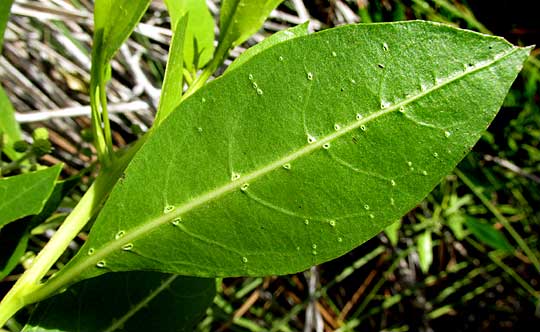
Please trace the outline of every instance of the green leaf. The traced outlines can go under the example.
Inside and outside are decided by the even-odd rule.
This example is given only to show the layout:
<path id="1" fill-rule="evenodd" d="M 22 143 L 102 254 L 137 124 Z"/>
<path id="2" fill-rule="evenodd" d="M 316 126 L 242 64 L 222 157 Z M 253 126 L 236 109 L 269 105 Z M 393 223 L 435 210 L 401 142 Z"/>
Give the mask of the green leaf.
<path id="1" fill-rule="evenodd" d="M 24 327 L 23 332 L 45 332 L 49 331 L 62 332 L 104 332 L 121 331 L 128 332 L 151 331 L 193 331 L 196 323 L 200 320 L 208 306 L 214 298 L 216 290 L 214 279 L 205 279 L 150 272 L 130 272 L 126 273 L 112 273 L 85 281 L 70 288 L 65 292 L 41 303 L 33 313 L 29 323 Z"/>
<path id="2" fill-rule="evenodd" d="M 183 102 L 149 137 L 127 167 L 125 179 L 115 187 L 97 219 L 85 245 L 68 266 L 49 282 L 51 288 L 60 287 L 77 278 L 85 278 L 110 271 L 147 269 L 202 276 L 268 275 L 293 273 L 344 254 L 377 234 L 416 205 L 468 152 L 496 114 L 531 48 L 516 48 L 502 39 L 433 23 L 411 22 L 344 26 L 280 43 L 255 56 L 235 70 L 211 82 Z M 132 250 L 122 250 L 127 244 Z"/>
<path id="3" fill-rule="evenodd" d="M 188 17 L 184 16 L 178 23 L 174 30 L 170 48 L 162 90 L 155 120 L 155 124 L 158 125 L 180 104 L 183 88 L 183 54 L 184 40 L 186 33 L 186 29 L 188 22 Z"/>
<path id="4" fill-rule="evenodd" d="M 2 151 L 12 160 L 18 159 L 21 155 L 13 150 L 12 144 L 16 141 L 21 140 L 21 134 L 19 126 L 15 119 L 13 107 L 7 95 L 0 84 L 0 155 Z M 4 34 L 9 18 L 10 11 L 13 0 L 2 0 L 0 3 L 0 54 L 2 51 Z"/>
<path id="5" fill-rule="evenodd" d="M 24 223 L 10 223 L 0 230 L 0 243 L 2 243 L 2 249 L 0 252 L 0 280 L 2 280 L 12 272 L 16 268 L 20 261 L 21 257 L 25 254 L 29 239 L 28 225 L 24 225 Z"/>
<path id="6" fill-rule="evenodd" d="M 251 47 L 245 51 L 228 66 L 227 71 L 230 71 L 238 67 L 254 56 L 271 47 L 282 42 L 299 37 L 309 35 L 309 21 L 302 24 L 285 30 L 277 32 L 263 40 L 263 41 Z"/>
<path id="7" fill-rule="evenodd" d="M 0 84 L 0 137 L 0 141 L 3 140 L 3 147 L 1 148 L 1 152 L 4 152 L 11 160 L 15 160 L 21 157 L 21 154 L 17 152 L 13 149 L 13 143 L 22 139 L 20 128 L 15 118 L 15 112 L 11 103 L 6 93 Z M 0 146 L 2 145 L 0 142 Z"/>
<path id="8" fill-rule="evenodd" d="M 41 211 L 38 215 L 33 216 L 29 223 L 22 225 L 18 225 L 22 223 L 13 223 L 0 230 L 0 241 L 3 245 L 3 249 L 8 252 L 9 248 L 13 248 L 10 254 L 3 252 L 0 254 L 7 255 L 2 261 L 2 268 L 0 271 L 0 280 L 9 275 L 14 268 L 19 264 L 20 258 L 24 255 L 32 229 L 43 222 L 56 211 L 63 199 L 76 184 L 81 180 L 78 176 L 64 181 L 57 181 L 52 192 L 48 198 L 46 203 Z M 9 228 L 13 225 L 17 225 L 17 227 Z"/>
<path id="9" fill-rule="evenodd" d="M 62 168 L 61 164 L 42 170 L 25 174 L 0 179 L 0 228 L 9 223 L 20 218 L 30 215 L 38 214 L 43 208 L 54 188 L 56 180 Z"/>
<path id="10" fill-rule="evenodd" d="M 417 236 L 417 246 L 419 262 L 419 265 L 423 273 L 427 273 L 433 261 L 433 253 L 431 231 L 427 230 Z"/>
<path id="11" fill-rule="evenodd" d="M 224 0 L 221 5 L 220 20 L 220 31 L 219 42 L 229 46 L 238 45 L 242 43 L 253 34 L 258 31 L 272 10 L 276 8 L 283 0 Z"/>
<path id="12" fill-rule="evenodd" d="M 465 221 L 465 217 L 460 214 L 456 213 L 451 215 L 447 218 L 447 222 L 448 226 L 452 231 L 457 240 L 462 241 L 460 240 L 464 239 L 467 234 L 468 233 L 464 231 L 463 225 Z"/>
<path id="13" fill-rule="evenodd" d="M 219 29 L 220 27 L 219 44 L 213 62 L 216 67 L 222 63 L 223 59 L 227 56 L 229 49 L 242 43 L 261 28 L 264 22 L 273 9 L 274 9 L 284 0 L 224 0 L 221 5 L 220 20 Z"/>
<path id="14" fill-rule="evenodd" d="M 108 166 L 112 152 L 112 141 L 107 111 L 106 83 L 110 79 L 111 71 L 109 63 L 122 44 L 129 36 L 142 17 L 152 0 L 96 0 L 94 6 L 94 35 L 93 39 L 90 93 L 92 112 L 92 122 L 95 144 L 100 161 Z"/>
<path id="15" fill-rule="evenodd" d="M 183 47 L 183 56 L 186 67 L 190 72 L 203 67 L 211 60 L 214 50 L 214 22 L 213 17 L 209 11 L 205 0 L 165 0 L 169 12 L 171 17 L 171 26 L 175 28 L 180 20 L 187 14 L 189 17 L 185 34 L 185 41 Z"/>
<path id="16" fill-rule="evenodd" d="M 194 81 L 186 92 L 184 98 L 188 97 L 194 92 L 201 88 L 208 79 L 223 63 L 227 57 L 231 48 L 244 42 L 249 36 L 257 31 L 263 24 L 266 18 L 274 8 L 275 8 L 284 0 L 223 0 L 220 15 L 220 27 L 219 42 L 213 58 L 203 71 Z"/>
<path id="17" fill-rule="evenodd" d="M 3 40 L 4 34 L 9 18 L 11 6 L 13 2 L 13 0 L 2 0 L 0 3 L 0 53 L 2 52 Z"/>
<path id="18" fill-rule="evenodd" d="M 108 63 L 123 43 L 129 36 L 142 17 L 152 0 L 96 0 L 94 14 L 94 43 L 93 47 L 96 59 L 104 63 Z"/>
<path id="19" fill-rule="evenodd" d="M 501 250 L 512 253 L 514 249 L 503 234 L 498 230 L 488 223 L 482 222 L 472 217 L 468 217 L 465 221 L 467 227 L 476 238 L 485 244 L 495 249 Z"/>
<path id="20" fill-rule="evenodd" d="M 384 231 L 390 242 L 393 246 L 397 246 L 399 239 L 399 232 L 401 225 L 401 220 L 398 220 L 385 228 Z"/>

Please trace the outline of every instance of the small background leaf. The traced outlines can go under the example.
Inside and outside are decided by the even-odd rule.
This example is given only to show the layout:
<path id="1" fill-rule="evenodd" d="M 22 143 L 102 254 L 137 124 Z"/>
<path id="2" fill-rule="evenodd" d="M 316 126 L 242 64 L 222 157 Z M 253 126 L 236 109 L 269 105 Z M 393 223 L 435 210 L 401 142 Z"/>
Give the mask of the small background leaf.
<path id="1" fill-rule="evenodd" d="M 515 250 L 503 234 L 498 230 L 488 223 L 482 222 L 475 218 L 471 217 L 467 217 L 465 221 L 468 230 L 479 240 L 490 247 L 508 252 L 512 252 Z"/>
<path id="2" fill-rule="evenodd" d="M 20 127 L 15 118 L 15 112 L 11 103 L 7 95 L 0 84 L 0 135 L 3 135 L 4 143 L 3 141 L 4 146 L 2 150 L 11 160 L 15 160 L 19 158 L 22 154 L 16 152 L 13 148 L 13 143 L 22 139 Z"/>
<path id="3" fill-rule="evenodd" d="M 129 36 L 148 8 L 151 0 L 132 1 L 128 0 L 97 0 L 94 4 L 94 30 L 92 52 L 91 77 L 90 84 L 90 97 L 92 112 L 92 125 L 94 137 L 94 144 L 97 150 L 98 158 L 104 165 L 104 167 L 108 167 L 112 153 L 112 139 L 110 131 L 110 124 L 108 119 L 106 85 L 111 76 L 110 60 Z"/>
<path id="4" fill-rule="evenodd" d="M 384 231 L 390 242 L 393 246 L 397 246 L 399 239 L 399 230 L 401 226 L 401 220 L 399 220 L 386 227 Z"/>
<path id="5" fill-rule="evenodd" d="M 0 179 L 0 228 L 8 223 L 25 216 L 37 214 L 42 210 L 46 203 L 54 188 L 56 180 L 62 168 L 61 164 L 38 171 Z"/>
<path id="6" fill-rule="evenodd" d="M 270 36 L 266 38 L 261 42 L 249 48 L 245 51 L 237 58 L 231 63 L 227 69 L 229 71 L 239 67 L 239 66 L 247 61 L 257 54 L 275 45 L 285 41 L 299 37 L 309 35 L 309 21 L 300 25 L 284 30 L 279 31 Z"/>
<path id="7" fill-rule="evenodd" d="M 165 0 L 166 5 L 171 17 L 171 25 L 174 30 L 183 16 L 188 15 L 188 20 L 183 47 L 183 55 L 185 66 L 190 72 L 203 67 L 211 60 L 214 50 L 214 19 L 209 11 L 205 0 Z M 169 57 L 172 55 L 169 52 Z"/>
<path id="8" fill-rule="evenodd" d="M 92 59 L 102 63 L 108 63 L 123 43 L 129 36 L 142 17 L 152 0 L 96 0 L 95 4 L 94 17 L 95 26 L 93 51 L 95 55 Z"/>
<path id="9" fill-rule="evenodd" d="M 417 246 L 419 262 L 419 265 L 423 273 L 427 273 L 433 261 L 433 253 L 431 231 L 427 230 L 417 236 Z"/>
<path id="10" fill-rule="evenodd" d="M 173 33 L 173 37 L 171 41 L 165 75 L 158 107 L 158 109 L 155 120 L 155 124 L 158 125 L 164 119 L 180 104 L 183 88 L 183 71 L 184 42 L 186 35 L 186 30 L 189 19 L 188 16 L 183 16 L 179 22 L 178 20 Z"/>
<path id="11" fill-rule="evenodd" d="M 224 0 L 221 5 L 220 20 L 219 26 L 220 30 L 218 50 L 216 53 L 216 60 L 219 61 L 225 56 L 231 47 L 241 44 L 261 27 L 271 11 L 277 7 L 283 0 Z"/>
<path id="12" fill-rule="evenodd" d="M 464 228 L 464 223 L 466 218 L 466 214 L 462 208 L 468 204 L 472 202 L 472 195 L 466 195 L 460 198 L 455 194 L 451 194 L 449 197 L 448 207 L 444 209 L 444 214 L 447 226 L 451 229 L 454 235 L 457 239 L 461 241 L 468 234 Z"/>
<path id="13" fill-rule="evenodd" d="M 467 234 L 467 233 L 464 229 L 463 225 L 465 221 L 466 217 L 460 214 L 454 214 L 450 216 L 449 216 L 447 220 L 448 227 L 451 229 L 456 239 L 460 240 L 464 239 Z"/>
<path id="14" fill-rule="evenodd" d="M 47 220 L 57 209 L 64 198 L 75 185 L 80 181 L 80 177 L 74 177 L 64 181 L 58 181 L 55 186 L 45 205 L 39 214 L 31 218 L 30 222 L 26 223 L 12 223 L 5 226 L 0 232 L 0 243 L 2 243 L 3 249 L 0 253 L 0 281 L 9 274 L 19 263 L 20 259 L 26 251 L 30 234 L 34 228 Z"/>
<path id="15" fill-rule="evenodd" d="M 13 2 L 13 0 L 2 0 L 0 3 L 0 52 L 1 54 L 3 43 L 3 38 L 7 23 L 9 19 L 11 6 Z"/>
<path id="16" fill-rule="evenodd" d="M 7 95 L 0 84 L 0 136 L 4 135 L 4 145 L 1 152 L 3 152 L 12 160 L 19 158 L 20 154 L 13 150 L 12 145 L 16 141 L 21 140 L 21 133 L 20 128 L 15 119 L 13 107 Z M 0 3 L 0 53 L 2 52 L 4 33 L 9 17 L 11 6 L 14 0 L 2 0 Z M 0 140 L 2 140 L 1 136 Z"/>
<path id="17" fill-rule="evenodd" d="M 0 231 L 0 242 L 2 245 L 2 249 L 0 252 L 0 280 L 2 280 L 12 272 L 20 262 L 21 257 L 25 254 L 30 234 L 28 230 L 28 226 L 23 223 L 11 223 L 3 227 Z"/>
<path id="18" fill-rule="evenodd" d="M 40 303 L 32 315 L 29 323 L 24 327 L 23 332 L 99 332 L 121 331 L 128 332 L 151 331 L 193 331 L 194 327 L 214 298 L 216 291 L 215 280 L 171 275 L 153 272 L 129 272 L 127 273 L 111 273 L 82 282 L 70 288 L 65 292 Z"/>

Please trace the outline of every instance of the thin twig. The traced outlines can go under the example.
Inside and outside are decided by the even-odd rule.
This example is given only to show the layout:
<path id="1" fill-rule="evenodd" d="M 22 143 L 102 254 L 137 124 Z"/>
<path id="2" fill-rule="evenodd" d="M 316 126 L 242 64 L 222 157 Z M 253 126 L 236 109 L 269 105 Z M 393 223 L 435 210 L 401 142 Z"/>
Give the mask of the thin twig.
<path id="1" fill-rule="evenodd" d="M 41 20 L 57 20 L 66 21 L 64 20 L 76 21 L 82 23 L 86 23 L 92 19 L 92 15 L 79 11 L 71 9 L 69 10 L 55 6 L 45 5 L 42 3 L 34 1 L 32 2 L 22 1 L 20 0 L 13 4 L 11 11 L 13 14 L 31 17 Z"/>
<path id="2" fill-rule="evenodd" d="M 323 332 L 324 328 L 324 325 L 322 317 L 317 305 L 318 297 L 317 291 L 319 286 L 319 280 L 317 266 L 312 266 L 307 274 L 308 274 L 308 283 L 309 301 L 306 309 L 305 316 L 304 332 L 310 332 L 314 331 L 319 332 Z"/>
<path id="3" fill-rule="evenodd" d="M 120 49 L 120 50 L 126 61 L 128 65 L 128 68 L 134 76 L 136 82 L 136 86 L 132 90 L 137 90 L 138 86 L 142 87 L 142 88 L 151 99 L 154 107 L 157 107 L 159 100 L 161 90 L 155 88 L 150 82 L 141 68 L 139 63 L 142 53 L 141 51 L 137 51 L 134 56 L 131 53 L 128 46 L 124 44 Z"/>
<path id="4" fill-rule="evenodd" d="M 16 120 L 20 123 L 38 122 L 48 120 L 55 118 L 61 118 L 83 116 L 90 116 L 91 113 L 90 106 L 76 106 L 78 107 L 73 107 L 51 110 L 44 110 L 25 113 L 16 113 L 15 116 Z M 145 102 L 141 101 L 133 101 L 133 102 L 114 104 L 109 105 L 108 111 L 114 113 L 122 113 L 138 111 L 146 111 L 150 109 L 149 105 Z"/>
<path id="5" fill-rule="evenodd" d="M 359 17 L 355 12 L 351 10 L 349 6 L 346 5 L 343 1 L 339 0 L 337 0 L 335 4 L 336 5 L 336 9 L 343 15 L 345 22 L 342 23 L 350 23 L 348 24 L 356 23 L 360 21 Z"/>
<path id="6" fill-rule="evenodd" d="M 537 183 L 540 183 L 540 177 L 537 176 L 533 174 L 531 174 L 521 168 L 508 160 L 500 158 L 496 156 L 492 156 L 488 154 L 484 155 L 484 160 L 488 161 L 492 161 L 505 168 L 517 174 L 527 178 Z"/>

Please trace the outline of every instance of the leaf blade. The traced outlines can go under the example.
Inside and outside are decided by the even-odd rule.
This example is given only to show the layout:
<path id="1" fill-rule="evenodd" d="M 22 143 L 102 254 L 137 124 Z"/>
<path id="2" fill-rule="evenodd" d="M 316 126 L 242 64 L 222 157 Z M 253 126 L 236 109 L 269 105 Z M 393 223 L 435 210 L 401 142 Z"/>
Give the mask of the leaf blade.
<path id="1" fill-rule="evenodd" d="M 94 38 L 94 47 L 97 60 L 104 63 L 110 61 L 122 44 L 129 36 L 143 16 L 152 0 L 139 0 L 135 1 L 125 0 L 96 0 L 94 14 L 95 34 L 98 38 Z"/>
<path id="2" fill-rule="evenodd" d="M 154 132 L 127 169 L 125 183 L 115 188 L 84 249 L 95 248 L 95 253 L 89 257 L 82 251 L 56 283 L 82 273 L 86 278 L 109 270 L 158 269 L 202 276 L 262 275 L 291 273 L 338 256 L 367 240 L 413 207 L 447 174 L 468 151 L 495 115 L 529 50 L 514 47 L 502 40 L 427 22 L 410 22 L 343 27 L 281 43 L 255 56 L 239 68 L 213 82 L 187 100 Z M 415 43 L 419 35 L 428 33 L 430 46 L 441 46 L 431 60 L 424 57 L 428 50 L 421 47 L 415 50 L 407 43 Z M 124 243 L 132 243 L 138 250 L 137 258 L 118 250 Z M 464 58 L 457 61 L 445 56 L 450 49 Z M 439 70 L 439 79 L 423 86 L 433 74 L 433 70 Z M 384 86 L 385 82 L 395 82 L 398 77 L 406 77 L 400 84 Z M 284 54 L 290 61 L 279 62 L 278 56 Z M 484 112 L 469 112 L 471 104 Z M 261 95 L 253 86 L 254 81 L 264 91 Z M 126 232 L 120 240 L 113 235 L 120 231 Z M 182 153 L 178 152 L 175 142 L 182 142 Z M 100 260 L 107 261 L 101 268 L 94 266 Z M 162 244 L 157 258 L 155 243 Z M 387 61 L 383 69 L 378 61 Z M 356 59 L 351 64 L 342 59 Z M 389 59 L 388 51 L 396 54 Z"/>
<path id="3" fill-rule="evenodd" d="M 188 21 L 189 21 L 187 16 L 183 16 L 177 24 L 174 30 L 169 53 L 161 94 L 155 120 L 155 124 L 158 125 L 180 104 L 183 88 L 184 48 L 184 43 Z"/>
<path id="4" fill-rule="evenodd" d="M 238 67 L 257 54 L 281 42 L 295 38 L 308 35 L 309 33 L 309 21 L 297 26 L 285 30 L 279 31 L 268 37 L 259 43 L 249 48 L 245 51 L 228 66 L 227 71 L 233 70 L 233 69 Z"/>
<path id="5" fill-rule="evenodd" d="M 212 71 L 216 69 L 224 60 L 231 48 L 242 43 L 246 40 L 261 27 L 271 11 L 277 7 L 283 0 L 265 0 L 261 1 L 249 0 L 224 0 L 221 6 L 219 29 L 220 27 L 219 42 L 214 58 L 211 63 Z"/>
<path id="6" fill-rule="evenodd" d="M 90 87 L 90 99 L 92 119 L 92 126 L 94 137 L 94 142 L 99 159 L 105 167 L 110 166 L 113 152 L 112 139 L 108 116 L 107 105 L 106 83 L 110 79 L 111 71 L 110 62 L 122 44 L 129 36 L 146 11 L 152 0 L 139 0 L 135 1 L 125 0 L 97 0 L 94 4 L 94 27 Z"/>
<path id="7" fill-rule="evenodd" d="M 0 86 L 0 142 L 4 139 L 3 146 L 0 144 L 1 152 L 3 152 L 12 160 L 19 158 L 20 154 L 15 151 L 12 146 L 14 142 L 22 139 L 20 128 L 15 119 L 15 112 L 11 103 L 4 89 Z M 5 0 L 0 3 L 0 53 L 2 52 L 4 36 L 4 33 L 9 19 L 10 11 L 13 0 Z"/>
<path id="8" fill-rule="evenodd" d="M 427 230 L 417 236 L 417 248 L 419 264 L 420 268 L 423 273 L 428 273 L 429 269 L 433 262 L 433 252 L 432 243 L 431 230 Z"/>
<path id="9" fill-rule="evenodd" d="M 171 17 L 171 26 L 175 28 L 184 15 L 188 15 L 189 17 L 185 34 L 185 41 L 183 47 L 183 55 L 186 68 L 191 71 L 202 68 L 211 60 L 214 50 L 214 20 L 204 0 L 189 0 L 185 1 L 167 0 L 165 2 Z"/>
<path id="10" fill-rule="evenodd" d="M 14 0 L 4 0 L 0 5 L 0 53 L 2 50 L 4 34 L 9 18 L 11 6 Z"/>
<path id="11" fill-rule="evenodd" d="M 62 168 L 61 164 L 38 171 L 0 179 L 0 228 L 13 221 L 28 215 L 37 214 L 42 210 L 54 188 L 56 180 Z"/>
<path id="12" fill-rule="evenodd" d="M 13 149 L 13 143 L 22 139 L 20 127 L 15 118 L 15 111 L 5 91 L 0 84 L 0 136 L 0 140 L 4 139 L 2 150 L 1 152 L 5 153 L 11 160 L 15 160 L 20 158 L 21 154 L 17 152 Z"/>
<path id="13" fill-rule="evenodd" d="M 490 225 L 486 223 L 480 221 L 475 218 L 469 217 L 465 219 L 465 224 L 467 227 L 476 238 L 482 242 L 495 249 L 498 249 L 508 253 L 512 253 L 515 250 L 504 235 L 504 234 Z"/>
<path id="14" fill-rule="evenodd" d="M 241 44 L 252 34 L 256 32 L 262 25 L 265 20 L 272 10 L 276 8 L 283 0 L 265 0 L 261 1 L 247 0 L 224 0 L 222 4 L 220 15 L 220 42 L 228 46 Z"/>
<path id="15" fill-rule="evenodd" d="M 48 331 L 63 332 L 77 331 L 82 332 L 105 331 L 115 331 L 119 329 L 126 332 L 167 330 L 168 331 L 193 331 L 193 327 L 202 316 L 215 295 L 215 280 L 177 276 L 152 272 L 130 272 L 109 274 L 82 282 L 64 293 L 40 303 L 32 315 L 28 324 L 24 327 L 23 332 L 44 332 Z"/>
<path id="16" fill-rule="evenodd" d="M 47 220 L 56 210 L 61 203 L 63 199 L 72 188 L 77 184 L 80 179 L 75 177 L 70 179 L 62 181 L 57 181 L 45 204 L 39 213 L 31 218 L 29 222 L 24 225 L 19 225 L 0 233 L 0 243 L 3 243 L 5 251 L 9 248 L 13 250 L 6 257 L 2 260 L 0 256 L 0 262 L 6 261 L 0 269 L 0 280 L 8 276 L 15 267 L 20 263 L 20 259 L 26 252 L 28 244 L 33 228 Z M 13 237 L 14 234 L 20 235 Z"/>

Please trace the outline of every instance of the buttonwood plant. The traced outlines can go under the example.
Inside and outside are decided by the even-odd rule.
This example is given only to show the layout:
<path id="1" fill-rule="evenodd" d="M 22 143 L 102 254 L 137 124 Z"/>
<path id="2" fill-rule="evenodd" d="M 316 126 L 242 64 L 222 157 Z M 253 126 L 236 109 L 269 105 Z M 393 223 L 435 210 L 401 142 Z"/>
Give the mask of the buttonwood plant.
<path id="1" fill-rule="evenodd" d="M 230 50 L 254 33 L 281 0 L 222 0 L 217 45 L 214 49 L 214 22 L 203 0 L 165 1 L 170 14 L 173 35 L 160 99 L 153 127 L 131 146 L 114 150 L 107 108 L 107 82 L 111 75 L 110 61 L 143 16 L 151 0 L 96 0 L 90 88 L 92 131 L 100 169 L 91 186 L 0 303 L 0 327 L 24 306 L 39 302 L 22 331 L 170 331 L 191 330 L 215 294 L 215 278 L 291 274 L 345 254 L 389 226 L 420 202 L 448 172 L 465 156 L 495 116 L 531 49 L 514 46 L 502 39 L 431 22 L 418 21 L 349 25 L 310 34 L 307 23 L 275 34 L 244 52 L 217 79 L 207 82 L 223 64 Z M 36 226 L 53 213 L 71 182 L 58 179 L 62 166 L 38 167 L 31 157 L 48 151 L 47 138 L 36 131 L 32 145 L 20 143 L 21 133 L 5 93 L 0 91 L 3 164 L 0 182 L 0 228 L 15 222 Z M 92 224 L 87 241 L 69 262 L 59 268 L 54 264 L 90 220 Z M 3 271 L 3 277 L 16 266 L 30 236 L 25 232 Z M 1 33 L 5 28 L 11 0 L 0 3 Z M 531 252 L 524 242 L 521 249 Z"/>

